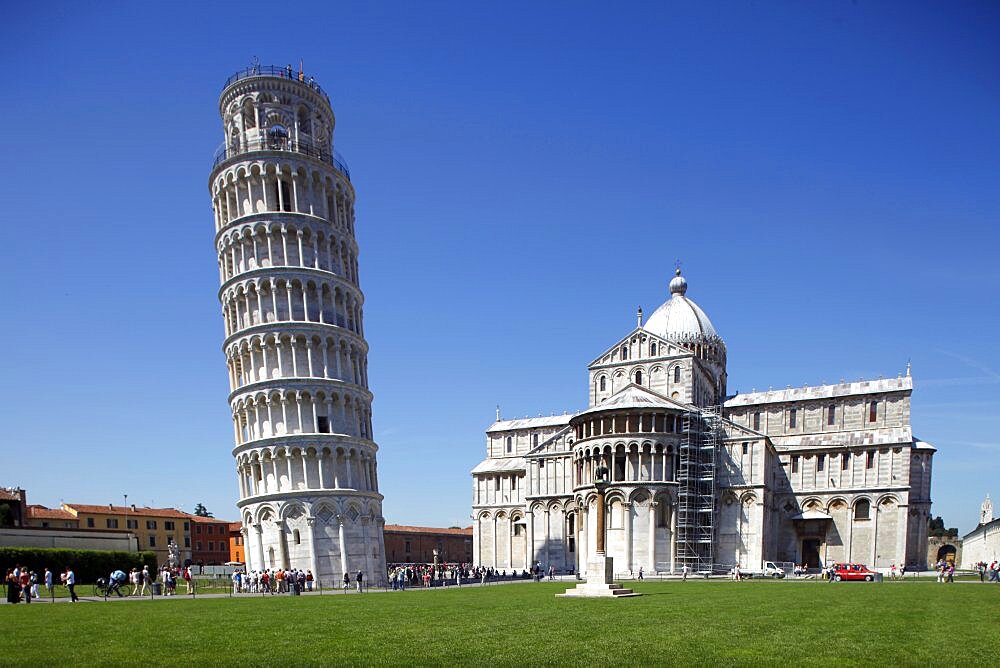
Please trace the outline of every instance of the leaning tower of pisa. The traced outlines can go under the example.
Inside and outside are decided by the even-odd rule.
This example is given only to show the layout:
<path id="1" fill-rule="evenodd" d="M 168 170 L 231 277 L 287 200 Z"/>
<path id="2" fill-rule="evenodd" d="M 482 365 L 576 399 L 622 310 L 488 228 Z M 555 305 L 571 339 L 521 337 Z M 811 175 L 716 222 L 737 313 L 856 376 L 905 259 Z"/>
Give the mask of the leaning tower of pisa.
<path id="1" fill-rule="evenodd" d="M 256 66 L 229 77 L 219 99 L 225 142 L 216 154 L 209 181 L 214 212 L 221 287 L 219 292 L 225 329 L 224 351 L 228 365 L 241 521 L 249 570 L 288 568 L 310 570 L 325 586 L 361 569 L 369 581 L 379 582 L 385 575 L 383 528 L 369 390 L 354 216 L 355 193 L 346 164 L 333 150 L 334 115 L 329 97 L 313 79 L 289 68 Z"/>

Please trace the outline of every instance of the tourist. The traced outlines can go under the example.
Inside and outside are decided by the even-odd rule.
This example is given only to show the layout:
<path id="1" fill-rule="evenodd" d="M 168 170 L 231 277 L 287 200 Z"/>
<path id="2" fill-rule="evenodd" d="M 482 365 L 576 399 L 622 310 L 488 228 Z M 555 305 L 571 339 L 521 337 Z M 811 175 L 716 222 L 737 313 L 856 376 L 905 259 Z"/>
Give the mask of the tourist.
<path id="1" fill-rule="evenodd" d="M 897 571 L 896 564 L 892 562 L 890 570 L 890 578 L 893 580 L 897 579 Z"/>
<path id="2" fill-rule="evenodd" d="M 638 580 L 640 580 L 640 581 L 644 579 L 644 569 L 641 565 L 638 572 Z"/>
<path id="3" fill-rule="evenodd" d="M 682 565 L 682 581 L 686 581 L 688 576 L 689 568 L 687 564 Z"/>
<path id="4" fill-rule="evenodd" d="M 362 594 L 363 574 L 361 570 L 358 570 L 355 579 L 356 579 L 357 591 Z"/>
<path id="5" fill-rule="evenodd" d="M 343 575 L 343 588 L 345 592 L 350 588 L 350 577 L 349 575 L 346 571 Z"/>
<path id="6" fill-rule="evenodd" d="M 314 577 L 310 570 L 307 570 L 305 576 L 305 583 L 307 592 L 313 590 Z"/>
<path id="7" fill-rule="evenodd" d="M 186 594 L 190 594 L 192 587 L 192 576 L 189 565 L 183 569 L 182 576 L 185 581 L 186 587 Z"/>
<path id="8" fill-rule="evenodd" d="M 31 593 L 30 574 L 27 568 L 22 568 L 20 571 L 19 580 L 22 598 L 25 602 L 30 604 L 31 600 Z"/>
<path id="9" fill-rule="evenodd" d="M 54 597 L 54 589 L 53 574 L 48 567 L 45 567 L 44 576 L 44 582 L 46 587 L 47 593 L 51 599 Z"/>
<path id="10" fill-rule="evenodd" d="M 71 602 L 76 602 L 80 599 L 75 592 L 75 586 L 76 582 L 75 578 L 75 574 L 71 568 L 67 566 L 66 570 L 62 577 L 63 581 L 70 593 L 71 598 Z"/>
<path id="11" fill-rule="evenodd" d="M 38 578 L 36 572 L 32 570 L 30 573 L 30 582 L 31 596 L 36 599 L 39 598 L 39 591 Z"/>
<path id="12" fill-rule="evenodd" d="M 149 566 L 144 564 L 142 572 L 140 573 L 141 585 L 140 596 L 145 596 L 147 586 L 151 586 L 151 576 L 149 570 Z"/>
<path id="13" fill-rule="evenodd" d="M 946 583 L 954 583 L 955 566 L 953 562 L 946 567 L 947 576 Z"/>
<path id="14" fill-rule="evenodd" d="M 20 602 L 20 586 L 13 569 L 8 569 L 5 579 L 7 598 L 8 603 L 16 603 Z"/>

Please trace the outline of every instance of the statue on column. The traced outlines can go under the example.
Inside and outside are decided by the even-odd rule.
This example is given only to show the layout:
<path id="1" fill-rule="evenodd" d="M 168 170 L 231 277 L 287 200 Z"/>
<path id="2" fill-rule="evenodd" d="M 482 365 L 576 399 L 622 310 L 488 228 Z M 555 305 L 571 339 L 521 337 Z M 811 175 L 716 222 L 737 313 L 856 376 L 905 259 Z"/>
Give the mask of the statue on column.
<path id="1" fill-rule="evenodd" d="M 176 543 L 171 540 L 168 544 L 167 548 L 168 550 L 168 563 L 171 569 L 175 569 L 179 566 L 180 562 L 179 549 Z"/>
<path id="2" fill-rule="evenodd" d="M 991 500 L 988 493 L 981 507 L 980 525 L 987 524 L 993 520 L 993 509 Z"/>

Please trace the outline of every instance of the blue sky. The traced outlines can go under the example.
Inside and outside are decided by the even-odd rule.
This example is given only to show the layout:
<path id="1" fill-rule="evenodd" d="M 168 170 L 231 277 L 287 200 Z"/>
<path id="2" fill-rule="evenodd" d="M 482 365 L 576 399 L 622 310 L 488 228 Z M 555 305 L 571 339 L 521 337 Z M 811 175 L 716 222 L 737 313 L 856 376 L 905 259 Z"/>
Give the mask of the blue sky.
<path id="1" fill-rule="evenodd" d="M 914 433 L 937 446 L 932 511 L 964 532 L 973 528 L 984 494 L 1000 495 L 1000 355 L 997 351 L 1000 140 L 999 11 L 994 3 L 859 2 L 594 3 L 299 3 L 279 10 L 271 3 L 23 3 L 7 8 L 0 49 L 8 69 L 0 94 L 5 120 L 3 312 L 0 452 L 8 454 L 0 483 L 22 485 L 33 503 L 132 501 L 191 509 L 200 501 L 218 516 L 235 518 L 236 492 L 208 178 L 212 154 L 223 138 L 216 103 L 223 81 L 257 56 L 262 63 L 299 63 L 331 93 L 337 118 L 336 147 L 348 160 L 358 195 L 358 236 L 384 513 L 389 522 L 434 525 L 469 524 L 471 469 L 484 455 L 484 431 L 498 403 L 507 417 L 581 409 L 586 403 L 586 364 L 633 327 L 636 306 L 650 312 L 664 300 L 675 260 L 682 259 L 690 290 L 728 344 L 730 391 L 897 375 L 912 360 Z"/>

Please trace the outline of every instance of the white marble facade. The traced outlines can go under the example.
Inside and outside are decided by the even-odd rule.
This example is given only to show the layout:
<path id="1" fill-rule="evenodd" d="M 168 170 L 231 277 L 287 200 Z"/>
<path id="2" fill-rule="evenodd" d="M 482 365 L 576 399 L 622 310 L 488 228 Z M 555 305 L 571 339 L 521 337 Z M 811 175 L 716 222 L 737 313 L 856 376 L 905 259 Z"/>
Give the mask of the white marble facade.
<path id="1" fill-rule="evenodd" d="M 226 83 L 219 100 L 225 135 L 209 180 L 214 212 L 225 339 L 223 347 L 228 367 L 240 511 L 249 569 L 297 568 L 311 571 L 326 587 L 359 570 L 376 582 L 385 577 L 382 498 L 378 490 L 377 446 L 373 440 L 362 307 L 364 297 L 359 285 L 354 208 L 355 193 L 347 167 L 333 151 L 334 116 L 328 97 L 317 84 L 284 68 L 255 68 L 237 74 Z"/>
<path id="2" fill-rule="evenodd" d="M 582 570 L 596 549 L 593 473 L 600 464 L 609 468 L 607 547 L 617 572 L 675 572 L 688 562 L 678 541 L 692 540 L 690 515 L 682 512 L 684 477 L 680 451 L 687 425 L 700 416 L 722 415 L 714 449 L 714 483 L 699 529 L 704 531 L 713 568 L 757 568 L 763 559 L 820 565 L 840 561 L 861 562 L 877 568 L 925 563 L 933 447 L 912 436 L 910 424 L 910 376 L 726 396 L 726 347 L 704 312 L 686 295 L 687 283 L 678 270 L 670 285 L 671 297 L 643 323 L 640 310 L 636 328 L 588 365 L 589 407 L 582 413 L 520 419 L 498 419 L 486 430 L 486 458 L 473 469 L 474 563 L 507 571 L 527 569 L 537 562 L 564 572 Z"/>

